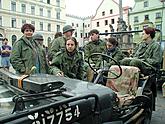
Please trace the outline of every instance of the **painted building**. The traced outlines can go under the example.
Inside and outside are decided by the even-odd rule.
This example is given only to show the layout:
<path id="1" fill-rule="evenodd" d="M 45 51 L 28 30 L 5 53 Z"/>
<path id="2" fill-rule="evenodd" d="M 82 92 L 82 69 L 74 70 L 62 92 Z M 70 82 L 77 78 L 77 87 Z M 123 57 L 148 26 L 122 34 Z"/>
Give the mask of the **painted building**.
<path id="1" fill-rule="evenodd" d="M 21 29 L 22 25 L 25 23 L 30 23 L 34 25 L 36 30 L 35 29 L 35 33 L 37 32 L 43 34 L 44 38 L 44 44 L 47 46 L 51 41 L 54 37 L 55 32 L 60 31 L 61 31 L 66 22 L 65 17 L 66 16 L 65 9 L 65 0 L 0 0 L 0 37 L 7 37 L 11 43 L 8 44 L 12 44 L 22 36 Z"/>
<path id="2" fill-rule="evenodd" d="M 73 36 L 76 37 L 76 38 L 79 43 L 80 48 L 82 46 L 84 46 L 86 40 L 88 40 L 88 33 L 91 29 L 91 17 L 80 17 L 72 15 L 66 14 L 66 24 L 71 25 L 75 30 Z"/>
<path id="3" fill-rule="evenodd" d="M 118 27 L 117 27 L 120 15 L 119 12 L 119 4 L 114 0 L 103 0 L 99 6 L 96 11 L 96 14 L 92 17 L 91 24 L 92 27 L 90 28 L 97 29 L 102 33 L 111 32 L 116 32 L 118 31 Z M 123 19 L 126 23 L 126 25 L 130 25 L 127 23 L 129 23 L 128 16 L 129 7 L 123 7 Z"/>
<path id="4" fill-rule="evenodd" d="M 165 6 L 164 4 L 165 0 L 135 0 L 135 4 L 132 10 L 129 14 L 129 18 L 132 29 L 133 30 L 141 30 L 145 27 L 149 26 L 154 27 L 157 29 L 161 30 L 161 33 L 157 33 L 156 37 L 155 39 L 159 41 L 160 40 L 165 41 L 165 20 Z M 134 34 L 134 40 L 133 42 L 137 43 L 141 41 L 140 34 L 141 33 L 138 33 Z M 161 36 L 162 34 L 162 38 Z"/>
<path id="5" fill-rule="evenodd" d="M 71 15 L 66 14 L 66 23 L 71 25 L 76 29 L 75 32 L 75 36 L 79 42 L 79 46 L 83 46 L 89 39 L 89 35 L 88 34 L 91 29 L 96 29 L 100 31 L 100 33 L 111 32 L 112 32 L 112 29 L 109 27 L 113 27 L 113 31 L 115 32 L 117 31 L 118 19 L 120 17 L 119 12 L 119 4 L 115 1 L 117 0 L 102 0 L 102 1 L 98 7 L 94 16 L 88 17 L 79 17 Z M 123 7 L 123 19 L 126 23 L 126 25 L 129 25 L 129 21 L 128 16 L 129 7 L 127 6 L 128 7 Z M 110 37 L 108 36 L 101 36 L 101 38 Z"/>

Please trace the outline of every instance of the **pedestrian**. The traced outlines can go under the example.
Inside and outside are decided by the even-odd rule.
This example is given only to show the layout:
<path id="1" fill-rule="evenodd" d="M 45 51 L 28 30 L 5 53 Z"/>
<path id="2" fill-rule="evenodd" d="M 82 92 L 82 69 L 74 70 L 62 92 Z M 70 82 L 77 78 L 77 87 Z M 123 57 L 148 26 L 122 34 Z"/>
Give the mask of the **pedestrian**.
<path id="1" fill-rule="evenodd" d="M 71 27 L 73 26 L 67 25 L 63 27 L 63 36 L 56 38 L 52 41 L 52 43 L 49 53 L 49 60 L 51 61 L 53 57 L 53 55 L 54 57 L 56 53 L 62 49 L 66 48 L 65 47 L 65 44 L 66 40 L 70 38 L 70 36 L 71 38 L 74 30 L 76 30 Z"/>
<path id="2" fill-rule="evenodd" d="M 8 70 L 9 70 L 10 65 L 10 61 L 11 47 L 12 46 L 8 45 L 8 39 L 6 38 L 5 37 L 2 41 L 1 54 L 1 63 L 2 67 Z"/>
<path id="3" fill-rule="evenodd" d="M 141 71 L 142 74 L 147 75 L 148 75 L 154 72 L 158 69 L 160 68 L 161 58 L 161 51 L 159 43 L 153 40 L 155 36 L 155 29 L 151 27 L 148 27 L 143 29 L 142 38 L 143 41 L 140 43 L 136 49 L 135 53 L 133 54 L 133 58 L 126 58 L 122 60 L 121 64 L 124 65 L 134 66 L 138 67 Z"/>
<path id="4" fill-rule="evenodd" d="M 27 74 L 31 73 L 31 70 L 34 67 L 36 67 L 35 71 L 32 72 L 33 73 L 48 73 L 48 66 L 46 60 L 46 58 L 44 54 L 43 49 L 39 43 L 34 40 L 33 37 L 32 37 L 35 30 L 35 27 L 33 25 L 26 23 L 21 27 L 21 31 L 23 34 L 23 35 L 19 40 L 14 43 L 12 51 L 10 60 L 13 67 L 16 71 L 16 73 L 21 74 Z"/>
<path id="5" fill-rule="evenodd" d="M 67 40 L 65 43 L 65 49 L 61 50 L 55 54 L 55 55 L 52 61 L 50 69 L 50 73 L 55 75 L 58 76 L 65 76 L 71 78 L 81 79 L 82 81 L 83 77 L 83 58 L 81 54 L 77 51 L 78 42 L 77 42 L 76 38 L 72 37 L 68 39 Z"/>

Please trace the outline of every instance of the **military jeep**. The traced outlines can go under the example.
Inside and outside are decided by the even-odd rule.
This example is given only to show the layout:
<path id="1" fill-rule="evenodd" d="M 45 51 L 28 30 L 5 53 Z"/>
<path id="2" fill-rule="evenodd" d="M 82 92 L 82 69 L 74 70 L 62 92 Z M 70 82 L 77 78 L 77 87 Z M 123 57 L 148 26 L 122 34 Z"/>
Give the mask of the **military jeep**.
<path id="1" fill-rule="evenodd" d="M 156 81 L 155 73 L 146 77 L 139 77 L 139 69 L 135 67 L 130 67 L 128 68 L 117 64 L 113 66 L 109 69 L 103 68 L 97 70 L 93 69 L 98 73 L 98 75 L 93 83 L 80 80 L 63 77 L 59 77 L 52 75 L 44 74 L 24 75 L 20 75 L 14 74 L 3 69 L 0 69 L 0 123 L 23 124 L 21 123 L 32 124 L 131 124 L 135 123 L 144 124 L 149 124 L 151 119 L 152 114 L 152 110 L 154 110 L 156 93 L 155 85 Z M 107 72 L 108 70 L 107 83 L 108 85 L 97 84 L 97 82 L 101 77 L 105 76 L 103 72 Z M 102 55 L 101 54 L 102 58 L 106 58 L 106 55 Z M 126 73 L 131 72 L 131 77 Z M 124 81 L 124 84 L 119 82 Z M 122 77 L 123 73 L 125 78 Z"/>

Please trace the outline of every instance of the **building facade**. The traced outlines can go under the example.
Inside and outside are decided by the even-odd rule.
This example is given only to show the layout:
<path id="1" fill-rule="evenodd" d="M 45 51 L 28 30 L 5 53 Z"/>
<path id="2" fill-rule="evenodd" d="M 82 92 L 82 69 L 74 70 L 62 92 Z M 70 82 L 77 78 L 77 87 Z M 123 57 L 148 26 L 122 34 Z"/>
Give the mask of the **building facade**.
<path id="1" fill-rule="evenodd" d="M 165 6 L 164 4 L 165 0 L 135 0 L 135 4 L 132 10 L 129 14 L 130 22 L 133 31 L 134 30 L 141 30 L 145 27 L 150 26 L 160 30 L 162 32 L 160 33 L 158 32 L 155 39 L 159 41 L 165 41 L 165 20 Z M 138 33 L 134 34 L 134 40 L 133 42 L 137 43 L 141 41 L 140 34 L 141 33 Z"/>
<path id="2" fill-rule="evenodd" d="M 99 6 L 96 11 L 96 14 L 92 17 L 91 21 L 91 25 L 93 29 L 97 29 L 101 32 L 99 33 L 113 32 L 117 32 L 118 30 L 118 22 L 120 17 L 119 10 L 119 3 L 118 3 L 114 0 L 103 0 Z M 123 19 L 126 23 L 126 25 L 129 25 L 128 14 L 129 7 L 123 7 L 122 9 L 122 13 Z M 105 37 L 104 35 L 103 37 Z"/>
<path id="3" fill-rule="evenodd" d="M 67 14 L 66 19 L 67 20 L 66 23 L 71 25 L 76 29 L 75 32 L 75 36 L 79 42 L 79 46 L 81 46 L 85 45 L 86 41 L 90 40 L 89 39 L 89 35 L 88 34 L 91 29 L 95 29 L 99 30 L 100 33 L 112 32 L 116 32 L 118 29 L 118 20 L 120 16 L 119 11 L 119 4 L 115 1 L 117 0 L 102 0 L 102 1 L 98 7 L 94 16 L 86 17 L 79 17 Z M 126 23 L 126 25 L 129 25 L 129 21 L 128 16 L 129 7 L 127 6 L 128 7 L 123 7 L 123 19 Z M 101 38 L 105 38 L 109 37 L 109 35 L 105 36 L 106 35 L 102 35 Z M 112 28 L 114 29 L 111 29 Z"/>
<path id="4" fill-rule="evenodd" d="M 65 6 L 65 0 L 0 0 L 0 34 L 1 40 L 3 36 L 9 39 L 9 44 L 11 45 L 23 35 L 21 32 L 21 28 L 24 23 L 29 23 L 34 25 L 35 27 L 35 33 L 39 33 L 43 34 L 44 38 L 44 43 L 47 47 L 51 41 L 54 37 L 54 35 L 57 31 L 61 31 L 66 22 L 65 17 L 66 19 Z"/>
<path id="5" fill-rule="evenodd" d="M 76 37 L 77 41 L 79 42 L 79 46 L 81 47 L 84 46 L 85 42 L 86 41 L 87 41 L 89 36 L 88 35 L 88 34 L 91 29 L 91 20 L 92 16 L 90 17 L 80 17 L 72 15 L 66 14 L 66 24 L 71 25 L 75 30 L 73 36 Z"/>

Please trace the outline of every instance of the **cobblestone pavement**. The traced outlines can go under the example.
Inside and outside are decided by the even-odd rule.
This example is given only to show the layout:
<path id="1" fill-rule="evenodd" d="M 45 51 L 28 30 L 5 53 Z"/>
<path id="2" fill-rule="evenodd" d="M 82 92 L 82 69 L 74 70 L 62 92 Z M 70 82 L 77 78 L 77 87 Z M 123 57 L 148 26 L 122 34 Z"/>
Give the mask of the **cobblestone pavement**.
<path id="1" fill-rule="evenodd" d="M 156 103 L 156 111 L 154 111 L 152 115 L 151 124 L 165 124 L 165 97 L 162 96 L 162 91 L 160 90 L 158 90 L 158 95 Z"/>

